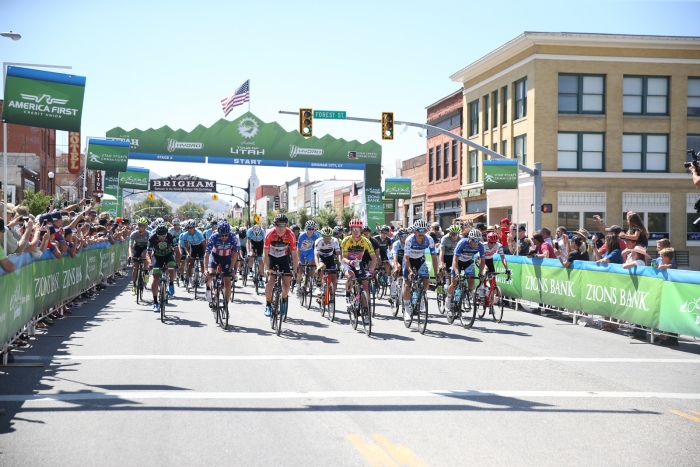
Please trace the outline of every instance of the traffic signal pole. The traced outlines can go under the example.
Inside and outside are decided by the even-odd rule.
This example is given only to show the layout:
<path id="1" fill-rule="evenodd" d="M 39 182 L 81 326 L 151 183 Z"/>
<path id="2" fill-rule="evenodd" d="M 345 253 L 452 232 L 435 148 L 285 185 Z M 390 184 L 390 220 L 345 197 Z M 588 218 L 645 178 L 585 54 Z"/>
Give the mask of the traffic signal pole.
<path id="1" fill-rule="evenodd" d="M 542 227 L 541 222 L 542 218 L 541 211 L 538 207 L 542 205 L 542 167 L 540 162 L 535 162 L 534 169 L 518 163 L 519 170 L 528 174 L 534 177 L 533 184 L 533 203 L 535 207 L 532 232 L 534 232 Z M 398 125 L 404 125 L 433 131 L 451 137 L 472 148 L 482 152 L 496 159 L 508 159 L 508 158 L 463 137 L 449 131 L 429 124 L 404 121 L 394 121 L 394 128 Z M 382 123 L 381 119 L 375 119 L 346 116 L 346 120 L 374 123 Z M 290 111 L 279 111 L 280 114 L 298 115 L 298 112 Z M 518 220 L 518 212 L 514 217 Z"/>

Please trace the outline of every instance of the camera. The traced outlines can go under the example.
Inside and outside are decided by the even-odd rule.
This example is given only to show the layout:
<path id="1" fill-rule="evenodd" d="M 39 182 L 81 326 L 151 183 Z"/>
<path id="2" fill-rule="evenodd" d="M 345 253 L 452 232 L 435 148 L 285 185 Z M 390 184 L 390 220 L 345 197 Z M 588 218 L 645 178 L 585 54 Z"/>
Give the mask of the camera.
<path id="1" fill-rule="evenodd" d="M 692 166 L 696 169 L 696 172 L 700 167 L 700 152 L 697 152 L 692 149 L 688 149 L 690 150 L 687 150 L 687 154 L 691 156 L 693 160 L 689 162 L 685 162 L 684 165 L 685 169 L 690 169 L 691 165 Z"/>

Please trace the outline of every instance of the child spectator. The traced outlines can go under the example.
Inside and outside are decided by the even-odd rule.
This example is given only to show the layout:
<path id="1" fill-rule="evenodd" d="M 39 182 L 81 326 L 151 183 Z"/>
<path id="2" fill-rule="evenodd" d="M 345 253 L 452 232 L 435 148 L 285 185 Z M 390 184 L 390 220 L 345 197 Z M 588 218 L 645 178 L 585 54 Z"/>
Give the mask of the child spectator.
<path id="1" fill-rule="evenodd" d="M 652 262 L 652 266 L 663 269 L 677 269 L 675 258 L 675 251 L 671 247 L 671 243 L 669 239 L 664 238 L 657 241 L 656 247 L 659 254 L 659 256 Z M 666 266 L 662 268 L 661 265 L 664 264 L 661 254 L 664 249 L 670 249 L 672 253 L 671 252 L 670 259 L 670 266 Z"/>
<path id="2" fill-rule="evenodd" d="M 658 269 L 678 269 L 674 258 L 675 254 L 675 250 L 670 247 L 662 249 L 659 253 L 659 257 L 654 260 L 654 263 Z"/>

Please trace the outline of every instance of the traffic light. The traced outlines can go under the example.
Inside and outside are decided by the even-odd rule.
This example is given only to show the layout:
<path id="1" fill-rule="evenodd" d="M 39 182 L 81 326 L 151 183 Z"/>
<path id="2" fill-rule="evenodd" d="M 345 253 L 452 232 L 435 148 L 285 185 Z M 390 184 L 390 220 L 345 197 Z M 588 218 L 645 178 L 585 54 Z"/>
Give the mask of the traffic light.
<path id="1" fill-rule="evenodd" d="M 553 211 L 553 205 L 551 204 L 542 204 L 541 209 L 542 212 L 545 213 L 552 213 Z"/>
<path id="2" fill-rule="evenodd" d="M 309 138 L 313 136 L 313 110 L 309 108 L 300 108 L 299 115 L 299 131 L 301 135 L 305 138 Z"/>
<path id="3" fill-rule="evenodd" d="M 394 112 L 382 112 L 382 140 L 394 140 L 394 133 L 393 131 L 394 127 Z"/>

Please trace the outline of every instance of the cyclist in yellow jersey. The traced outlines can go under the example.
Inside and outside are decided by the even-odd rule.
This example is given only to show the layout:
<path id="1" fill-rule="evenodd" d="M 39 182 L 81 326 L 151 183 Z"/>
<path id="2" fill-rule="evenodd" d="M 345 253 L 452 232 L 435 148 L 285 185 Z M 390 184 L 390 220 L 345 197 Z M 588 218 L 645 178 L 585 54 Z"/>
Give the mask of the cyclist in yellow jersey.
<path id="1" fill-rule="evenodd" d="M 365 251 L 369 254 L 372 259 L 368 267 L 370 274 L 373 273 L 376 263 L 374 248 L 368 239 L 362 236 L 362 230 L 363 226 L 362 219 L 353 219 L 350 223 L 351 235 L 343 239 L 341 246 L 343 269 L 348 278 L 346 285 L 346 298 L 348 305 L 350 302 L 350 279 L 355 278 L 360 279 L 365 290 L 369 290 L 368 285 L 367 278 L 362 261 Z"/>

